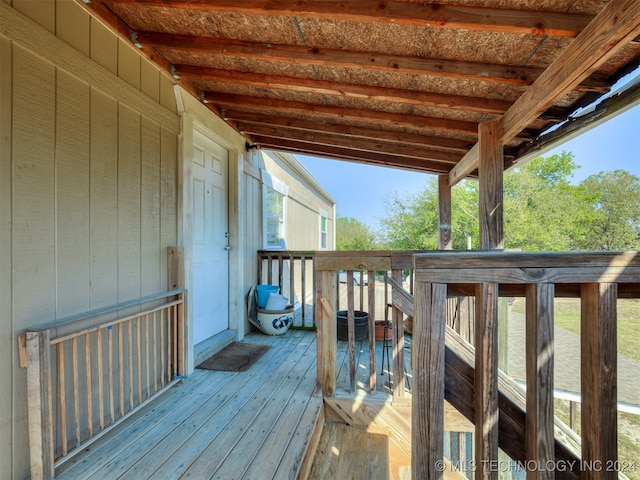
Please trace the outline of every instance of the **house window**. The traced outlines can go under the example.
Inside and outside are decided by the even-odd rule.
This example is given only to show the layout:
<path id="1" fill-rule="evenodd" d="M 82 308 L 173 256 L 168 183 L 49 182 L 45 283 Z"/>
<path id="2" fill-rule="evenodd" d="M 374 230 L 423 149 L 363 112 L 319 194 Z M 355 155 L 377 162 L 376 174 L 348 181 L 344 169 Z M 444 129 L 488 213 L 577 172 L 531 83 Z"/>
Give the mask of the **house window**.
<path id="1" fill-rule="evenodd" d="M 328 214 L 321 210 L 320 213 L 320 249 L 328 249 Z"/>
<path id="2" fill-rule="evenodd" d="M 266 249 L 286 249 L 286 201 L 288 189 L 286 185 L 268 175 L 265 179 L 264 188 L 264 212 L 263 212 L 265 244 Z"/>

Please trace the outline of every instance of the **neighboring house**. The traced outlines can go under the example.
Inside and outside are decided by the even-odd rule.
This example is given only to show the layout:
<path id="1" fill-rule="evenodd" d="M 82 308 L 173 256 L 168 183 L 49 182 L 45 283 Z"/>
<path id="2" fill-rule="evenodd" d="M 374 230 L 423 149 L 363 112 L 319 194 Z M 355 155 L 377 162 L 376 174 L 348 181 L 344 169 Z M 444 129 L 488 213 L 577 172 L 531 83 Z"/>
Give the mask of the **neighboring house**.
<path id="1" fill-rule="evenodd" d="M 334 201 L 293 156 L 246 150 L 246 139 L 150 63 L 72 0 L 0 2 L 0 379 L 0 478 L 26 478 L 29 474 L 29 442 L 27 429 L 26 370 L 19 367 L 17 337 L 25 331 L 77 314 L 168 290 L 167 249 L 173 246 L 184 247 L 185 288 L 189 289 L 187 371 L 193 370 L 196 355 L 243 337 L 247 329 L 246 294 L 256 280 L 256 250 L 268 248 L 332 249 L 334 245 Z"/>

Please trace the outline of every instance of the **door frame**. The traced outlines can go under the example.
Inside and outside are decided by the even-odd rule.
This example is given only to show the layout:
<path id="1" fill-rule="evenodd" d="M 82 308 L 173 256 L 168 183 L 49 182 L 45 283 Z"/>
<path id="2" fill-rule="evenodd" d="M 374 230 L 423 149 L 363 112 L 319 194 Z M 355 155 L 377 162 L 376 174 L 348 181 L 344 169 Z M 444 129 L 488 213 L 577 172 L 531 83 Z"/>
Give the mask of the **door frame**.
<path id="1" fill-rule="evenodd" d="M 193 230 L 192 177 L 193 131 L 197 130 L 229 151 L 228 179 L 228 226 L 230 235 L 229 243 L 232 247 L 229 253 L 229 330 L 218 335 L 233 336 L 228 340 L 241 340 L 245 336 L 244 326 L 245 306 L 244 295 L 244 283 L 241 272 L 244 272 L 244 260 L 241 254 L 244 250 L 243 223 L 239 217 L 240 175 L 244 152 L 239 150 L 237 143 L 230 142 L 225 130 L 228 126 L 218 124 L 219 119 L 210 112 L 206 116 L 196 110 L 194 115 L 189 110 L 181 112 L 181 133 L 179 149 L 178 187 L 178 240 L 184 251 L 185 288 L 189 291 L 193 286 Z M 186 319 L 187 331 L 187 373 L 193 372 L 195 365 L 195 356 L 193 336 L 193 311 L 187 307 Z"/>

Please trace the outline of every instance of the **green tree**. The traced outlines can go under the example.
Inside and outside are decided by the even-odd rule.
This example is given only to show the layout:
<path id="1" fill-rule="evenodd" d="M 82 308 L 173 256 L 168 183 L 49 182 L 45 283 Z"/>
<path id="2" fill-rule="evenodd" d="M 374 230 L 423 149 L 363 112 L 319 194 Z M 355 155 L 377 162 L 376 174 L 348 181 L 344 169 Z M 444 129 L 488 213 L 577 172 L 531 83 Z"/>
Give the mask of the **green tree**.
<path id="1" fill-rule="evenodd" d="M 581 183 L 583 201 L 588 205 L 589 211 L 585 222 L 588 235 L 583 235 L 577 247 L 586 250 L 631 250 L 640 249 L 640 179 L 626 171 L 616 170 L 612 172 L 603 172 L 589 177 Z"/>
<path id="2" fill-rule="evenodd" d="M 569 182 L 577 166 L 571 153 L 562 152 L 562 154 L 545 157 L 539 157 L 506 173 L 504 177 L 504 211 L 505 247 L 533 251 L 548 251 L 571 250 L 582 236 L 586 206 L 580 202 L 579 188 Z"/>
<path id="3" fill-rule="evenodd" d="M 345 217 L 338 214 L 336 224 L 336 250 L 353 251 L 372 250 L 376 248 L 375 236 L 370 230 L 368 226 L 362 222 L 352 217 Z"/>
<path id="4" fill-rule="evenodd" d="M 438 194 L 437 179 L 433 178 L 427 185 L 422 193 L 402 198 L 398 196 L 393 197 L 386 205 L 387 215 L 381 219 L 382 230 L 381 235 L 386 248 L 401 250 L 432 250 L 438 248 Z M 452 240 L 454 249 L 466 249 L 468 236 L 472 241 L 472 248 L 477 248 L 479 231 L 478 216 L 478 191 L 477 182 L 471 181 L 464 181 L 452 188 Z"/>

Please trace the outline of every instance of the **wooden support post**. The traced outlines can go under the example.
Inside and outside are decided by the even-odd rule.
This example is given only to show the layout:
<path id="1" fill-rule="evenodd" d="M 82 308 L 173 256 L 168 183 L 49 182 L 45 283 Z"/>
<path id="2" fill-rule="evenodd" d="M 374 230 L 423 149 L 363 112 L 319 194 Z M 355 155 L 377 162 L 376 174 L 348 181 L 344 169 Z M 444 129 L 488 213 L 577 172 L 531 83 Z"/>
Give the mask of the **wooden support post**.
<path id="1" fill-rule="evenodd" d="M 174 368 L 178 376 L 186 376 L 187 372 L 187 350 L 186 343 L 188 336 L 187 325 L 188 307 L 186 294 L 182 293 L 177 297 L 184 302 L 177 306 L 177 316 L 176 320 L 177 338 L 175 339 L 177 352 L 177 364 Z M 184 247 L 168 247 L 168 286 L 170 290 L 185 289 Z"/>
<path id="2" fill-rule="evenodd" d="M 51 370 L 50 343 L 49 331 L 26 332 L 27 376 L 28 425 L 31 475 L 31 479 L 54 479 L 54 446 L 52 412 Z"/>
<path id="3" fill-rule="evenodd" d="M 451 219 L 451 188 L 448 175 L 440 175 L 438 178 L 438 194 L 439 216 L 438 214 L 439 225 L 438 248 L 442 250 L 452 250 Z"/>
<path id="4" fill-rule="evenodd" d="M 479 124 L 479 193 L 480 249 L 504 249 L 503 219 L 503 146 L 499 136 L 499 121 L 487 121 Z"/>
<path id="5" fill-rule="evenodd" d="M 617 310 L 617 284 L 582 284 L 581 291 L 581 382 L 582 401 L 581 422 L 583 473 L 584 479 L 615 479 L 619 476 L 615 468 L 606 468 L 616 464 L 618 452 L 617 433 L 617 345 L 616 332 Z"/>
<path id="6" fill-rule="evenodd" d="M 476 480 L 485 479 L 498 480 L 498 469 L 491 466 L 498 461 L 498 354 L 497 350 L 498 338 L 498 283 L 483 283 L 476 285 L 475 373 L 475 457 L 478 467 L 475 473 Z"/>
<path id="7" fill-rule="evenodd" d="M 554 418 L 554 386 L 553 377 L 554 361 L 553 326 L 554 284 L 528 284 L 526 288 L 526 393 L 526 443 L 527 459 L 533 465 L 541 466 L 541 469 L 527 468 L 527 480 L 555 478 L 554 471 L 543 466 L 552 465 L 555 459 Z"/>
<path id="8" fill-rule="evenodd" d="M 392 310 L 392 333 L 393 355 L 392 354 L 394 379 L 393 392 L 394 396 L 399 397 L 404 397 L 405 391 L 405 384 L 404 335 L 404 329 L 403 314 L 399 309 L 394 307 Z M 392 278 L 402 286 L 402 270 L 392 270 Z"/>
<path id="9" fill-rule="evenodd" d="M 317 327 L 316 331 L 318 356 L 317 365 L 317 390 L 322 391 L 323 396 L 334 397 L 336 389 L 336 346 L 337 342 L 336 331 L 336 320 L 333 308 L 337 294 L 336 289 L 336 276 L 333 271 L 316 271 L 316 298 L 318 299 L 316 317 Z"/>
<path id="10" fill-rule="evenodd" d="M 415 305 L 414 311 L 415 317 L 412 344 L 413 357 L 412 412 L 412 451 L 411 458 L 412 478 L 430 480 L 443 478 L 443 468 L 437 468 L 443 464 L 444 400 L 444 367 L 446 304 L 446 285 L 417 282 L 414 299 Z"/>

